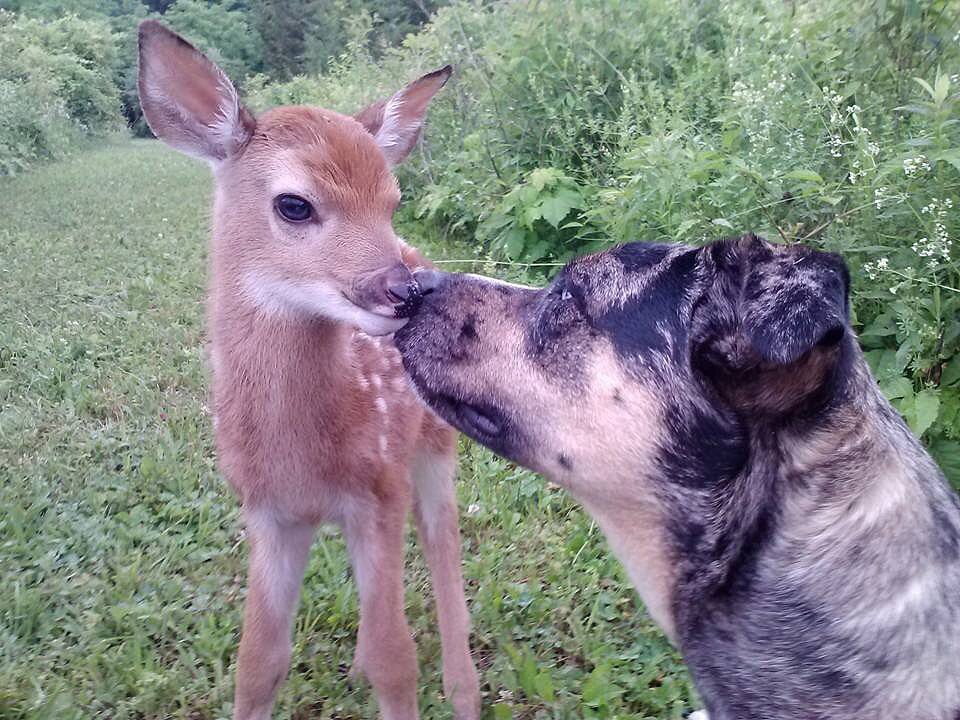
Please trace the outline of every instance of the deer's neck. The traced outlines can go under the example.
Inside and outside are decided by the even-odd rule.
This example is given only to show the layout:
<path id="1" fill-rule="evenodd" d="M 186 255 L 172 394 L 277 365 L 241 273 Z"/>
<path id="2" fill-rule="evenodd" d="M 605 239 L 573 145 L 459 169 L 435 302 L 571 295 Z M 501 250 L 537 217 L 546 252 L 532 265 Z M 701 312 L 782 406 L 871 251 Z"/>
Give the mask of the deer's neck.
<path id="1" fill-rule="evenodd" d="M 319 387 L 332 392 L 354 375 L 351 345 L 352 329 L 340 323 L 322 318 L 274 312 L 258 307 L 247 297 L 239 284 L 225 283 L 214 286 L 210 299 L 210 319 L 212 351 L 215 376 L 226 372 L 237 382 L 243 383 L 258 378 L 260 386 L 278 391 L 295 391 L 299 385 L 305 392 L 307 384 L 314 392 Z"/>

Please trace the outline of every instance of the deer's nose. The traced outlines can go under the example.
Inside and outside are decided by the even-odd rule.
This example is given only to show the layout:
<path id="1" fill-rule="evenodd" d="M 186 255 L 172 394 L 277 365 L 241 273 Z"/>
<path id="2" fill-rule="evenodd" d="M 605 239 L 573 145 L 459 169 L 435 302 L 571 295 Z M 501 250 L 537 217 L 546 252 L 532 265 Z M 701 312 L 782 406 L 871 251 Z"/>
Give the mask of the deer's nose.
<path id="1" fill-rule="evenodd" d="M 416 281 L 407 267 L 399 263 L 384 274 L 383 281 L 383 286 L 389 302 L 393 304 L 405 303 L 415 296 L 419 296 L 420 292 Z"/>

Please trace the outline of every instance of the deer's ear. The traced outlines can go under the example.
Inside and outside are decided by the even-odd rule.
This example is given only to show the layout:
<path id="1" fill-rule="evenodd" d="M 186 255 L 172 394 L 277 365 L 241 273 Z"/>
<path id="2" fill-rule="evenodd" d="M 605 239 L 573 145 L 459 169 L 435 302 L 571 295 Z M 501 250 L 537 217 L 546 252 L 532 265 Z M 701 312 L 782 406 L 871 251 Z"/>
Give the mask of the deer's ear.
<path id="1" fill-rule="evenodd" d="M 240 101 L 236 89 L 220 68 L 188 42 L 156 20 L 148 19 L 139 25 L 139 69 L 138 86 L 141 105 L 148 124 L 156 136 L 178 150 L 214 162 L 221 161 L 239 151 L 251 137 L 255 124 L 253 117 Z"/>
<path id="2" fill-rule="evenodd" d="M 390 164 L 395 165 L 403 161 L 415 145 L 422 127 L 428 103 L 440 88 L 446 83 L 452 72 L 452 67 L 448 65 L 416 80 L 392 96 L 371 105 L 354 116 L 373 136 Z"/>

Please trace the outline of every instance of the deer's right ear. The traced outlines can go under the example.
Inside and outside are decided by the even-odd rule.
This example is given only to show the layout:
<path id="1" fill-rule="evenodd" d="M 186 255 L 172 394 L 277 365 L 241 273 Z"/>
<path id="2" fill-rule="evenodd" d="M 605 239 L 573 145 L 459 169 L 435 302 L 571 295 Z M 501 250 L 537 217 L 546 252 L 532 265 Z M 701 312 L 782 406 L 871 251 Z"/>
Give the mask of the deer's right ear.
<path id="1" fill-rule="evenodd" d="M 428 103 L 447 81 L 452 73 L 452 67 L 448 65 L 416 80 L 392 96 L 384 99 L 366 108 L 354 116 L 373 136 L 390 165 L 396 165 L 403 161 L 415 145 L 423 125 Z"/>
<path id="2" fill-rule="evenodd" d="M 214 162 L 223 160 L 239 151 L 251 137 L 255 124 L 254 118 L 240 101 L 236 89 L 220 68 L 188 42 L 156 20 L 148 19 L 139 25 L 139 69 L 138 86 L 141 105 L 148 124 L 156 136 L 178 150 Z"/>

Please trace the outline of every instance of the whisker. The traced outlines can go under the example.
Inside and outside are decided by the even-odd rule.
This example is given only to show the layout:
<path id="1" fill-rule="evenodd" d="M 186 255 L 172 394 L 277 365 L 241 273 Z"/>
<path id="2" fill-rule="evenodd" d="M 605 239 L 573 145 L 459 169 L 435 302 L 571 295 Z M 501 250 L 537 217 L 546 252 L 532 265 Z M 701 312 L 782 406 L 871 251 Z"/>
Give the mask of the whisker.
<path id="1" fill-rule="evenodd" d="M 546 262 L 528 263 L 509 261 L 497 261 L 482 259 L 450 259 L 446 260 L 430 260 L 434 264 L 449 264 L 458 263 L 481 264 L 512 266 L 523 267 L 561 267 L 567 264 L 560 262 Z"/>

